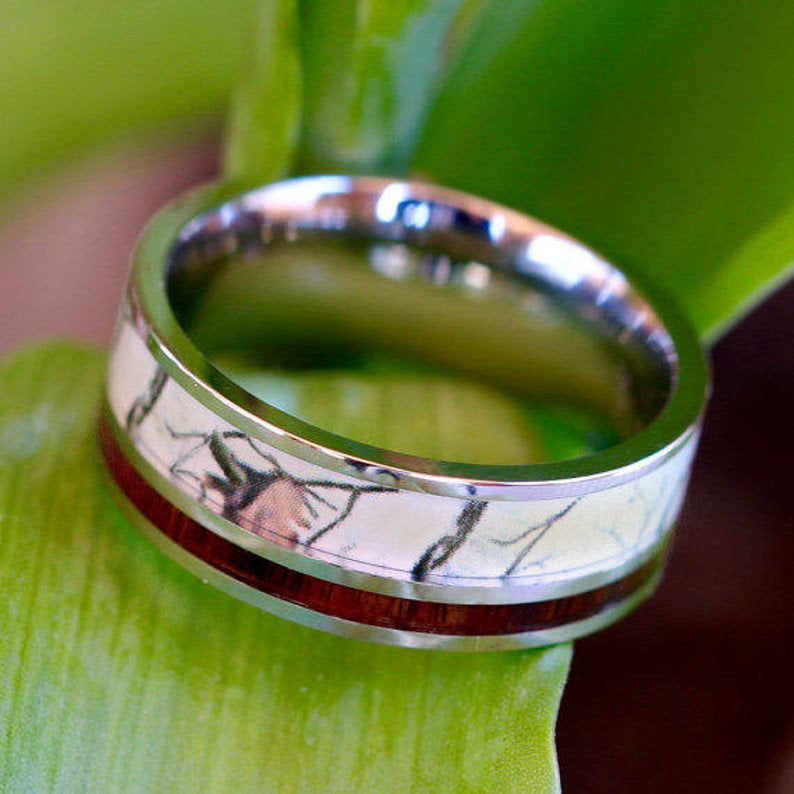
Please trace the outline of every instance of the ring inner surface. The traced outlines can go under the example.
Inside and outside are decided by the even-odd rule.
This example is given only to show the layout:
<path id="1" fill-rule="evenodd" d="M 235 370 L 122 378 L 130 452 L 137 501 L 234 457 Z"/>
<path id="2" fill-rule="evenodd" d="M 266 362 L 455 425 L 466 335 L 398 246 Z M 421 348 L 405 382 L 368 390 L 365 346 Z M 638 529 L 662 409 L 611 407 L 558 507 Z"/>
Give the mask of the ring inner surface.
<path id="1" fill-rule="evenodd" d="M 188 223 L 172 250 L 166 274 L 167 293 L 175 317 L 196 346 L 217 368 L 264 402 L 340 436 L 356 435 L 356 413 L 383 409 L 384 400 L 405 408 L 405 421 L 422 423 L 443 414 L 444 400 L 459 415 L 466 411 L 467 432 L 493 434 L 495 443 L 469 451 L 464 432 L 444 443 L 443 460 L 499 465 L 570 459 L 609 447 L 649 426 L 667 403 L 678 373 L 674 343 L 651 307 L 619 271 L 577 242 L 514 213 L 471 213 L 443 201 L 404 200 L 387 214 L 381 197 L 335 194 L 285 210 L 278 202 L 243 200 L 228 203 Z M 360 441 L 400 453 L 441 457 L 431 440 L 426 446 L 413 431 L 408 445 L 376 421 Z M 539 426 L 546 443 L 528 450 L 514 441 L 525 430 L 535 434 Z"/>

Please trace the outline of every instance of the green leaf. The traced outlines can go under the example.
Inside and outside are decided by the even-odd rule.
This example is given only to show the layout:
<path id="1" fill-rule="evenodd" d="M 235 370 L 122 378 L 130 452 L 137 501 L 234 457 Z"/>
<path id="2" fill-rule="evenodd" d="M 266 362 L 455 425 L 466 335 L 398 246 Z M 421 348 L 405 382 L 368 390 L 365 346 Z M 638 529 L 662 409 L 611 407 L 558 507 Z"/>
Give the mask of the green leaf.
<path id="1" fill-rule="evenodd" d="M 186 123 L 212 119 L 226 104 L 227 97 L 250 53 L 256 5 L 247 0 L 138 0 L 134 3 L 108 3 L 97 0 L 73 0 L 69 2 L 29 2 L 25 0 L 0 0 L 0 108 L 4 120 L 0 126 L 0 190 L 5 191 L 27 178 L 32 168 L 63 159 L 92 144 L 178 123 L 182 135 Z"/>
<path id="2" fill-rule="evenodd" d="M 305 85 L 304 135 L 300 169 L 307 172 L 341 171 L 404 170 L 439 80 L 463 38 L 481 0 L 401 0 L 361 0 L 352 4 L 333 0 L 312 0 L 301 4 L 301 32 Z"/>
<path id="3" fill-rule="evenodd" d="M 718 268 L 708 282 L 685 296 L 684 303 L 691 315 L 697 315 L 705 337 L 708 341 L 715 340 L 731 322 L 741 317 L 775 289 L 794 276 L 794 203 L 768 225 L 754 235 Z"/>
<path id="4" fill-rule="evenodd" d="M 718 4 L 706 0 L 639 3 L 629 0 L 582 3 L 577 0 L 547 2 L 490 3 L 448 78 L 428 120 L 414 167 L 433 179 L 492 197 L 551 221 L 667 289 L 685 307 L 702 334 L 730 322 L 767 278 L 773 283 L 792 261 L 785 255 L 770 255 L 762 265 L 750 260 L 726 266 L 737 250 L 774 220 L 794 199 L 794 160 L 790 151 L 794 133 L 794 50 L 791 46 L 794 5 L 770 1 Z"/>
<path id="5" fill-rule="evenodd" d="M 551 735 L 570 656 L 570 645 L 536 651 L 463 655 L 388 648 L 341 639 L 276 619 L 208 587 L 159 554 L 123 518 L 107 493 L 93 433 L 104 359 L 99 353 L 60 343 L 25 351 L 0 366 L 0 653 L 0 789 L 5 792 L 277 791 L 282 792 L 418 791 L 555 791 L 558 780 Z"/>
<path id="6" fill-rule="evenodd" d="M 705 0 L 579 2 L 464 0 L 340 3 L 327 0 L 300 3 L 300 26 L 291 21 L 297 0 L 265 0 L 258 9 L 247 0 L 193 3 L 182 0 L 144 0 L 131 7 L 88 0 L 64 4 L 3 0 L 0 57 L 0 107 L 6 112 L 0 132 L 0 190 L 7 191 L 39 167 L 92 144 L 159 126 L 206 118 L 218 110 L 249 57 L 253 31 L 258 31 L 257 58 L 234 101 L 227 157 L 229 172 L 263 180 L 282 175 L 290 163 L 301 169 L 401 170 L 409 160 L 423 174 L 524 208 L 575 233 L 628 267 L 647 272 L 680 300 L 704 335 L 726 326 L 785 276 L 789 260 L 775 255 L 760 267 L 750 260 L 727 279 L 721 275 L 738 251 L 784 214 L 794 195 L 794 161 L 787 147 L 794 136 L 793 7 L 770 0 L 716 5 Z"/>
<path id="7" fill-rule="evenodd" d="M 302 95 L 301 68 L 297 39 L 298 31 L 296 0 L 266 0 L 258 4 L 257 37 L 254 63 L 234 95 L 228 118 L 225 145 L 225 172 L 231 176 L 259 184 L 273 181 L 288 174 L 300 129 Z"/>

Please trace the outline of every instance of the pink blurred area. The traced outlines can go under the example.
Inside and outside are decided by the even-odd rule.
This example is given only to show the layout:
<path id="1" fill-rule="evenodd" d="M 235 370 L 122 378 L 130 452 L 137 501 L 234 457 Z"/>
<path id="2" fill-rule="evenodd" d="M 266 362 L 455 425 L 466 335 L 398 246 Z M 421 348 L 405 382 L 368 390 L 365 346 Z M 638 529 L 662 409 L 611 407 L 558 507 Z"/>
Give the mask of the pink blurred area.
<path id="1" fill-rule="evenodd" d="M 171 139 L 108 151 L 73 164 L 45 179 L 39 177 L 21 196 L 7 197 L 0 209 L 0 269 L 3 285 L 0 295 L 0 353 L 30 340 L 69 335 L 102 344 L 109 339 L 134 240 L 149 217 L 163 204 L 187 188 L 212 177 L 217 170 L 217 148 L 213 135 L 201 138 Z"/>
<path id="2" fill-rule="evenodd" d="M 792 503 L 794 432 L 794 286 L 790 284 L 714 349 L 715 390 L 689 496 L 664 582 L 650 603 L 610 630 L 578 642 L 560 717 L 558 742 L 564 789 L 573 792 L 678 792 L 767 792 L 771 794 L 794 792 L 794 575 L 794 523 Z M 107 154 L 75 166 L 6 206 L 0 215 L 0 351 L 32 339 L 69 335 L 101 344 L 108 340 L 134 239 L 150 215 L 171 197 L 216 173 L 217 153 L 214 140 L 178 141 Z"/>

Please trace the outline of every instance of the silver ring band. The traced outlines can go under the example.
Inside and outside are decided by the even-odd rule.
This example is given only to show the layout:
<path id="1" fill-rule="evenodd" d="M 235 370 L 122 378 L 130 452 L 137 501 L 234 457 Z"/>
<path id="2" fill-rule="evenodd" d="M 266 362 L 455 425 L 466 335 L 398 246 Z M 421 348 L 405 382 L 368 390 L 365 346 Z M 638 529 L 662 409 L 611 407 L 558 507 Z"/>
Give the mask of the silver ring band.
<path id="1" fill-rule="evenodd" d="M 614 621 L 651 589 L 685 492 L 707 390 L 707 371 L 696 335 L 664 298 L 639 289 L 611 264 L 567 236 L 528 217 L 475 197 L 419 183 L 335 176 L 296 179 L 240 194 L 224 186 L 201 190 L 166 209 L 152 222 L 139 243 L 111 355 L 102 442 L 110 469 L 137 522 L 172 556 L 236 595 L 293 619 L 347 635 L 409 646 L 480 649 L 531 646 L 576 637 Z M 373 446 L 319 429 L 262 401 L 226 376 L 199 348 L 185 329 L 196 298 L 234 256 L 262 255 L 280 241 L 353 237 L 378 247 L 371 273 L 385 284 L 418 281 L 437 291 L 487 301 L 507 288 L 518 295 L 538 290 L 564 305 L 582 327 L 622 355 L 622 388 L 616 399 L 630 419 L 625 439 L 607 449 L 575 460 L 515 466 L 440 461 Z M 388 246 L 425 252 L 388 270 Z M 567 383 L 575 391 L 577 372 L 571 365 Z"/>

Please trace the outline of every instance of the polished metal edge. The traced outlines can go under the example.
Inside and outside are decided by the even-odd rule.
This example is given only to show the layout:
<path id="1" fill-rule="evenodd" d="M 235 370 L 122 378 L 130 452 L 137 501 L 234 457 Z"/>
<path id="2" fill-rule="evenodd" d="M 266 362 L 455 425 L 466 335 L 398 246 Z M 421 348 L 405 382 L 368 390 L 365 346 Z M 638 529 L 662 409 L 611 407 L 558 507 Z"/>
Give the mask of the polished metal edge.
<path id="1" fill-rule="evenodd" d="M 147 483 L 169 502 L 204 527 L 228 541 L 260 557 L 322 580 L 370 592 L 412 600 L 454 604 L 514 604 L 540 602 L 579 594 L 609 584 L 626 576 L 643 565 L 668 544 L 676 519 L 659 539 L 619 565 L 584 573 L 575 569 L 544 576 L 482 577 L 437 577 L 437 581 L 414 581 L 406 577 L 406 572 L 385 566 L 368 571 L 360 570 L 364 564 L 356 561 L 357 569 L 350 568 L 350 559 L 313 548 L 311 557 L 300 549 L 288 549 L 242 528 L 203 505 L 179 488 L 149 463 L 131 441 L 105 402 L 102 410 L 109 427 L 121 451 Z"/>
<path id="2" fill-rule="evenodd" d="M 368 177 L 303 177 L 240 194 L 231 186 L 218 185 L 192 193 L 159 214 L 143 234 L 135 258 L 129 294 L 136 327 L 157 360 L 194 398 L 254 437 L 301 458 L 346 475 L 403 489 L 441 495 L 492 501 L 555 498 L 585 494 L 635 479 L 670 457 L 697 432 L 707 392 L 707 369 L 695 332 L 672 303 L 657 294 L 650 301 L 647 286 L 640 291 L 632 277 L 632 289 L 660 319 L 679 359 L 669 403 L 648 427 L 611 449 L 576 460 L 514 467 L 494 467 L 426 460 L 394 453 L 335 436 L 287 415 L 284 427 L 265 418 L 280 413 L 227 379 L 198 351 L 176 322 L 165 295 L 163 279 L 164 269 L 177 238 L 206 211 L 235 207 L 260 210 L 268 196 L 289 197 L 291 190 L 321 191 L 326 186 L 372 195 L 396 185 L 426 200 L 459 201 L 471 212 L 496 213 L 516 224 L 523 234 L 551 233 L 570 241 L 567 235 L 511 210 L 473 196 L 429 185 Z M 416 469 L 394 464 L 396 459 L 414 461 Z M 621 272 L 593 253 L 600 263 L 625 279 Z M 340 449 L 326 442 L 339 441 Z"/>
<path id="3" fill-rule="evenodd" d="M 516 650 L 542 647 L 572 640 L 600 630 L 621 619 L 652 594 L 661 578 L 661 569 L 656 572 L 635 592 L 597 615 L 552 629 L 503 635 L 475 636 L 442 635 L 399 630 L 363 624 L 323 614 L 269 595 L 236 580 L 195 557 L 165 535 L 140 514 L 108 473 L 106 480 L 120 508 L 132 523 L 161 553 L 204 582 L 248 604 L 276 616 L 305 626 L 352 639 L 408 648 L 467 652 Z"/>

